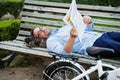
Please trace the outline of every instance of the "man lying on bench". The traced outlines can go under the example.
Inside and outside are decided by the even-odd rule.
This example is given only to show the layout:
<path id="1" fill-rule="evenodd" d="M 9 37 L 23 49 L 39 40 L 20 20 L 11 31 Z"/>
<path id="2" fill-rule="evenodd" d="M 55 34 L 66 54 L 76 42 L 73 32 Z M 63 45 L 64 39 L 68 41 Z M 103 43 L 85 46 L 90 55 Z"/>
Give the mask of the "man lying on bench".
<path id="1" fill-rule="evenodd" d="M 71 27 L 70 26 L 70 25 L 63 26 L 62 28 L 53 30 L 52 32 L 47 28 L 46 27 L 40 28 L 38 28 L 38 27 L 33 30 L 32 35 L 37 38 L 43 39 L 47 39 L 46 45 L 47 43 L 47 49 L 50 51 L 61 54 L 69 55 L 72 53 L 70 52 L 77 53 L 82 53 L 84 55 L 88 55 L 87 51 L 86 53 L 86 48 L 92 46 L 100 47 L 109 48 L 113 49 L 115 51 L 114 54 L 110 54 L 108 53 L 107 55 L 103 53 L 101 56 L 102 57 L 120 57 L 120 32 L 109 32 L 101 33 L 93 32 L 94 28 L 94 25 L 90 16 L 84 16 L 83 19 L 84 23 L 87 24 L 86 29 L 83 35 L 82 42 L 82 44 L 80 43 L 78 38 L 77 35 L 78 37 L 78 32 L 75 26 Z"/>

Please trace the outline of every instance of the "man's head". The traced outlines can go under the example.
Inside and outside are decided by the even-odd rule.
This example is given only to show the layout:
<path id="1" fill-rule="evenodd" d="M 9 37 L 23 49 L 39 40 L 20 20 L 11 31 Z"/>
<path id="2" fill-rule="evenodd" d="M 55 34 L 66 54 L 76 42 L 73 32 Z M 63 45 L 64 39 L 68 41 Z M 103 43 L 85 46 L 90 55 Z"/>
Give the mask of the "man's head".
<path id="1" fill-rule="evenodd" d="M 33 32 L 33 36 L 39 38 L 43 39 L 47 39 L 49 34 L 50 34 L 50 30 L 48 28 L 44 27 L 41 28 L 37 27 L 35 28 L 34 28 Z"/>

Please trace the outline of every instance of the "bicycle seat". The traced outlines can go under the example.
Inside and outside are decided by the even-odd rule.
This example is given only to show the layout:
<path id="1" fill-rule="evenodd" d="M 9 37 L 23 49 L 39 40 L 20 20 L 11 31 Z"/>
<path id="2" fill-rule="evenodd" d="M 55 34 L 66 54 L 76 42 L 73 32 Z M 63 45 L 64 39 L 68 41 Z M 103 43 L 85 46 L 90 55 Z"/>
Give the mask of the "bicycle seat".
<path id="1" fill-rule="evenodd" d="M 86 50 L 88 54 L 89 55 L 95 57 L 99 57 L 97 56 L 104 57 L 105 57 L 104 55 L 109 55 L 107 56 L 106 57 L 108 57 L 112 55 L 114 55 L 114 50 L 109 48 L 98 47 L 92 46 L 93 47 L 88 47 Z"/>

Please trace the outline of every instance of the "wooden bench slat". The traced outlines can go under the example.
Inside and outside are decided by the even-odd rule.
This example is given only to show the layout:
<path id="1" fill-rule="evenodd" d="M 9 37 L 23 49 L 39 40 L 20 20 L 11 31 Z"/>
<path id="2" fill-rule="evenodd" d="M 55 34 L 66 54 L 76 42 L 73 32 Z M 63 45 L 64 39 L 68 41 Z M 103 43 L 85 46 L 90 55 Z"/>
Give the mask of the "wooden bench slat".
<path id="1" fill-rule="evenodd" d="M 36 27 L 38 26 L 31 24 L 29 24 L 21 23 L 20 26 L 20 28 L 30 29 L 30 30 L 35 28 Z"/>
<path id="2" fill-rule="evenodd" d="M 25 3 L 25 4 L 36 5 L 42 6 L 55 7 L 67 8 L 68 9 L 70 5 L 69 3 L 62 3 L 52 2 L 48 2 L 38 1 L 26 0 Z M 93 10 L 104 11 L 109 11 L 112 12 L 110 11 L 115 12 L 120 12 L 120 7 L 113 7 L 99 6 L 85 5 L 81 4 L 77 4 L 78 9 L 84 9 L 85 11 L 85 9 L 89 10 Z"/>
<path id="3" fill-rule="evenodd" d="M 49 25 L 54 26 L 60 26 L 64 24 L 63 22 L 57 21 L 47 20 L 43 20 L 34 18 L 22 17 L 22 21 L 34 23 L 41 24 Z M 47 22 L 47 23 L 46 24 L 46 22 Z"/>
<path id="4" fill-rule="evenodd" d="M 43 7 L 35 6 L 25 5 L 24 8 L 25 9 L 37 11 L 48 12 L 58 13 L 63 14 L 67 13 L 68 9 L 54 8 L 47 7 Z M 80 10 L 78 11 L 83 15 L 88 15 L 98 17 L 111 18 L 113 18 L 120 19 L 120 14 L 115 13 L 117 14 L 114 13 L 110 13 L 100 12 L 90 11 L 92 12 L 88 11 L 84 11 Z"/>
<path id="5" fill-rule="evenodd" d="M 54 27 L 49 26 L 45 26 L 41 25 L 43 26 L 39 25 L 31 24 L 21 23 L 21 27 L 20 25 L 22 31 L 22 29 L 27 29 L 31 30 L 35 28 L 36 27 L 46 27 L 50 29 L 51 30 L 52 28 L 52 30 L 56 28 Z"/>
<path id="6" fill-rule="evenodd" d="M 103 32 L 107 32 L 107 31 L 111 32 L 112 31 L 116 31 L 120 32 L 120 28 L 114 28 L 102 26 L 95 26 L 95 30 Z M 22 22 L 21 27 L 24 26 L 24 28 L 28 28 L 27 29 L 31 27 L 29 26 L 34 27 L 32 29 L 36 27 L 41 27 L 39 26 L 35 26 L 31 24 L 23 24 Z M 52 30 L 56 27 L 52 27 L 44 26 L 45 27 L 51 28 Z M 62 26 L 61 25 L 61 27 L 62 27 Z M 43 27 L 43 26 L 42 26 L 42 27 Z"/>
<path id="7" fill-rule="evenodd" d="M 111 7 L 101 6 L 97 6 L 93 5 L 95 6 L 91 5 L 84 5 L 80 4 L 79 6 L 78 4 L 78 9 L 82 9 L 93 10 L 99 11 L 102 12 L 100 11 L 106 12 L 104 11 L 109 12 L 118 12 L 119 14 L 120 10 L 120 7 Z"/>
<path id="8" fill-rule="evenodd" d="M 120 28 L 110 28 L 112 27 L 109 28 L 104 26 L 100 27 L 102 26 L 95 26 L 95 30 L 104 32 L 109 31 L 109 32 L 112 31 L 116 31 L 120 32 Z M 32 29 L 36 27 L 40 27 L 41 26 L 37 26 L 30 24 L 26 24 L 22 23 L 21 26 L 21 28 L 30 29 Z M 46 27 L 54 29 L 54 27 L 52 27 L 44 26 L 45 27 Z M 43 27 L 43 26 L 42 26 L 42 27 Z"/>
<path id="9" fill-rule="evenodd" d="M 20 24 L 21 30 L 22 28 L 31 30 L 35 28 L 36 27 L 40 27 L 38 25 L 30 24 L 22 23 Z"/>
<path id="10" fill-rule="evenodd" d="M 30 31 L 26 31 L 20 30 L 19 33 L 19 35 L 30 36 L 31 35 Z"/>
<path id="11" fill-rule="evenodd" d="M 32 13 L 34 12 L 28 12 L 26 11 L 22 13 L 23 16 L 27 16 L 39 18 L 48 18 L 58 20 L 62 20 L 64 16 L 65 15 L 61 16 L 63 15 L 58 15 L 48 14 L 44 13 L 46 14 L 36 12 Z"/>
<path id="12" fill-rule="evenodd" d="M 13 40 L 15 41 L 6 41 L 0 42 L 0 44 L 7 46 L 6 45 L 17 47 L 26 48 L 33 50 L 35 50 L 47 52 L 49 51 L 45 48 L 38 47 L 30 48 L 25 45 L 23 41 L 19 41 Z"/>
<path id="13" fill-rule="evenodd" d="M 118 28 L 111 28 L 98 26 L 95 26 L 95 30 L 97 31 L 104 32 L 110 32 L 115 31 L 120 32 L 120 29 Z"/>
<path id="14" fill-rule="evenodd" d="M 97 12 L 83 11 L 79 11 L 81 14 L 86 15 L 97 17 L 107 18 L 120 19 L 120 14 L 111 13 L 107 13 Z"/>
<path id="15" fill-rule="evenodd" d="M 18 36 L 17 35 L 16 40 L 21 41 L 25 41 L 23 40 L 27 37 L 23 36 Z"/>
<path id="16" fill-rule="evenodd" d="M 31 54 L 45 57 L 50 57 L 52 56 L 48 54 L 48 52 L 41 51 L 29 49 L 30 48 L 15 47 L 17 46 L 4 45 L 0 44 L 0 49 L 9 50 L 7 51 L 12 51 L 20 53 Z"/>
<path id="17" fill-rule="evenodd" d="M 65 23 L 64 22 L 56 21 L 48 20 L 44 20 L 33 18 L 24 17 L 23 16 L 22 21 L 28 22 L 41 24 L 55 26 L 59 26 L 60 27 L 64 25 Z M 117 24 L 118 24 L 118 25 L 114 25 L 116 26 L 120 26 L 119 25 L 119 23 L 120 22 L 115 22 L 113 21 L 115 23 L 111 23 L 112 21 L 108 22 L 110 21 L 105 21 L 108 25 Z M 95 21 L 97 20 L 93 20 L 96 22 L 94 23 L 100 24 L 104 24 L 104 21 L 101 20 Z M 117 27 L 119 28 L 120 28 L 120 27 Z"/>
<path id="18" fill-rule="evenodd" d="M 20 47 L 26 47 L 26 46 L 23 41 L 19 41 L 13 40 L 15 41 L 4 41 L 0 42 L 0 44 L 10 45 Z"/>
<path id="19" fill-rule="evenodd" d="M 120 30 L 117 28 L 110 28 L 108 29 L 107 27 L 95 26 L 95 29 L 96 31 L 107 32 L 115 31 L 120 32 Z M 30 31 L 28 31 L 20 30 L 19 33 L 19 35 L 30 36 Z"/>
<path id="20" fill-rule="evenodd" d="M 108 20 L 110 21 L 106 20 L 93 19 L 94 23 L 99 24 L 110 25 L 114 26 L 118 26 L 119 29 L 120 27 L 120 22 L 114 21 L 115 20 L 112 21 Z"/>
<path id="21" fill-rule="evenodd" d="M 35 17 L 40 18 L 46 18 L 55 19 L 62 20 L 64 16 L 60 15 L 46 14 L 37 13 L 29 12 L 23 12 L 23 15 L 26 16 L 34 17 L 37 18 Z M 104 20 L 93 19 L 94 23 L 101 24 L 109 25 L 116 26 L 120 26 L 120 22 L 116 21 L 114 21 L 110 20 L 112 21 L 108 20 L 110 21 Z"/>

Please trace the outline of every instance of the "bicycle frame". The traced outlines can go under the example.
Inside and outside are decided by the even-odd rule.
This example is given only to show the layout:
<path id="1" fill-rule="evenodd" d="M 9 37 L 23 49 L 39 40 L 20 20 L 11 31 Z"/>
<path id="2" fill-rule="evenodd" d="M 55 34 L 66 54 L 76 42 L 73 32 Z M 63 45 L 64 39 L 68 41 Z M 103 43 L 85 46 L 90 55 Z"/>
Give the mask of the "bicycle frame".
<path id="1" fill-rule="evenodd" d="M 86 75 L 87 75 L 97 70 L 98 70 L 98 75 L 100 78 L 102 74 L 106 72 L 107 71 L 103 71 L 103 66 L 106 67 L 113 69 L 113 71 L 117 69 L 117 68 L 111 65 L 102 63 L 102 61 L 100 60 L 98 60 L 96 65 L 91 67 L 89 67 L 91 68 L 81 74 L 72 79 L 73 80 L 78 80 L 85 76 Z M 108 70 L 108 72 L 109 72 L 109 71 Z M 118 75 L 118 77 L 119 77 L 119 76 Z M 99 78 L 99 80 L 100 80 L 100 79 Z"/>

